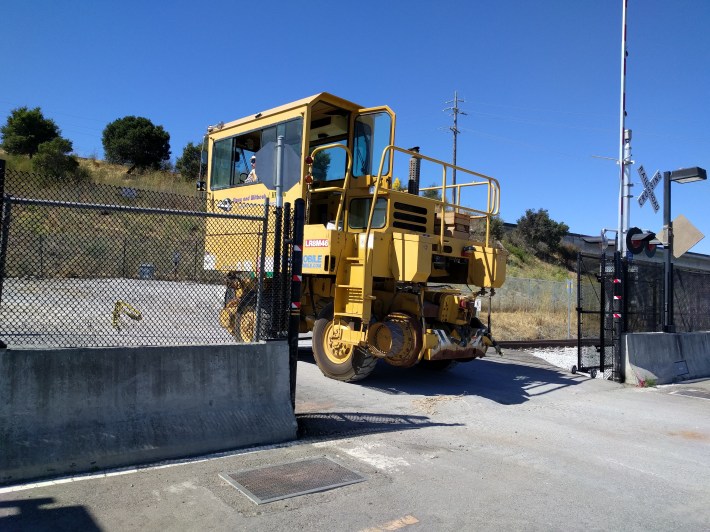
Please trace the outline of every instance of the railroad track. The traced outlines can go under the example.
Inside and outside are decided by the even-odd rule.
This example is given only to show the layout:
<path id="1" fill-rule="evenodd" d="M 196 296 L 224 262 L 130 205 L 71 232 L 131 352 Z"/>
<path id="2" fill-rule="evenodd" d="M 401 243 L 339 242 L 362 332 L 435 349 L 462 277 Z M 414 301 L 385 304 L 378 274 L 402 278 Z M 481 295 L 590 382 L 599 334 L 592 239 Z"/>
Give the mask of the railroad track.
<path id="1" fill-rule="evenodd" d="M 553 348 L 578 347 L 578 339 L 562 339 L 558 340 L 544 339 L 537 340 L 519 340 L 501 341 L 497 344 L 503 349 L 520 349 L 543 348 Z M 299 351 L 307 352 L 311 352 L 310 337 L 301 337 L 299 341 Z M 599 338 L 592 338 L 590 339 L 581 339 L 581 346 L 599 346 Z"/>
<path id="2" fill-rule="evenodd" d="M 523 340 L 501 341 L 497 344 L 502 348 L 516 349 L 537 348 L 543 348 L 548 347 L 552 348 L 573 347 L 578 347 L 578 339 L 564 339 L 560 340 L 542 339 L 540 340 Z M 599 346 L 599 339 L 595 338 L 589 339 L 581 339 L 581 346 Z"/>

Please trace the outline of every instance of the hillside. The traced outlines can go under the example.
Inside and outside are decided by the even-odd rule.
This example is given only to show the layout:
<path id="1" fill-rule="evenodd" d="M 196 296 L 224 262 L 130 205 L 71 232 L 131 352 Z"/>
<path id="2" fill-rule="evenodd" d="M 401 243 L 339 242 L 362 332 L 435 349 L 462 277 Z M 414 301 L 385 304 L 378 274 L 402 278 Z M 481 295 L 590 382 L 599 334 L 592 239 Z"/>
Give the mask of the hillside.
<path id="1" fill-rule="evenodd" d="M 136 188 L 146 190 L 193 196 L 195 195 L 195 183 L 191 181 L 186 181 L 178 174 L 167 171 L 150 171 L 142 173 L 126 174 L 127 167 L 92 158 L 77 158 L 80 166 L 88 170 L 91 182 L 105 185 Z M 0 158 L 7 160 L 7 167 L 19 171 L 34 173 L 31 160 L 24 156 L 9 155 L 0 149 Z"/>

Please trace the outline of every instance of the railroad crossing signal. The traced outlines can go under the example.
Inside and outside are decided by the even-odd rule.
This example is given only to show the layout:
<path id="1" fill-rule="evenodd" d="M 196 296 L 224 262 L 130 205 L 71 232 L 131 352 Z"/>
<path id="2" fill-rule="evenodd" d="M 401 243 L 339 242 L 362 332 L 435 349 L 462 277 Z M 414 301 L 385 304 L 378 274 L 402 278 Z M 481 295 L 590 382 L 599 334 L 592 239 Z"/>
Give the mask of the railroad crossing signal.
<path id="1" fill-rule="evenodd" d="M 638 166 L 638 172 L 645 190 L 642 193 L 638 198 L 639 205 L 641 208 L 645 204 L 646 200 L 650 198 L 654 213 L 658 212 L 660 207 L 653 190 L 661 180 L 661 173 L 657 170 L 653 177 L 650 181 L 649 181 L 642 165 Z"/>

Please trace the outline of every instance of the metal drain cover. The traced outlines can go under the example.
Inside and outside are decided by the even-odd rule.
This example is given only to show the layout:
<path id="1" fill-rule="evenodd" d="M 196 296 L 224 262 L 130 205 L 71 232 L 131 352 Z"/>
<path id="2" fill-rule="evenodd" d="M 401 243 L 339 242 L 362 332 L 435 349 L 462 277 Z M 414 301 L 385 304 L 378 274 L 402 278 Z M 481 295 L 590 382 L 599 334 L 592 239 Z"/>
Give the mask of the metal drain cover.
<path id="1" fill-rule="evenodd" d="M 693 390 L 681 390 L 677 391 L 674 391 L 670 394 L 685 396 L 710 400 L 710 392 L 705 391 Z"/>
<path id="2" fill-rule="evenodd" d="M 220 473 L 220 477 L 232 485 L 257 504 L 261 504 L 305 494 L 323 491 L 367 480 L 363 476 L 341 465 L 328 457 L 315 458 L 279 465 L 267 466 L 235 473 Z"/>

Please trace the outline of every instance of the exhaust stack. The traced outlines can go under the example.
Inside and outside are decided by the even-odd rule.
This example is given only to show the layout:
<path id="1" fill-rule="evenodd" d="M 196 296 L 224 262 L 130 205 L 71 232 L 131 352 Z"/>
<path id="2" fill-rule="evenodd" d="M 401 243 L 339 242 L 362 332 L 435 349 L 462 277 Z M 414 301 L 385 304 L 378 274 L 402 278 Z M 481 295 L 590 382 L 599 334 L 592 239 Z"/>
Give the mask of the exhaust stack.
<path id="1" fill-rule="evenodd" d="M 410 157 L 409 170 L 408 193 L 415 195 L 419 195 L 420 173 L 421 159 L 416 156 Z M 409 149 L 411 152 L 419 153 L 420 148 L 417 146 Z"/>

